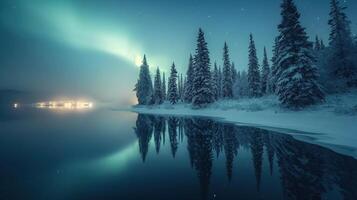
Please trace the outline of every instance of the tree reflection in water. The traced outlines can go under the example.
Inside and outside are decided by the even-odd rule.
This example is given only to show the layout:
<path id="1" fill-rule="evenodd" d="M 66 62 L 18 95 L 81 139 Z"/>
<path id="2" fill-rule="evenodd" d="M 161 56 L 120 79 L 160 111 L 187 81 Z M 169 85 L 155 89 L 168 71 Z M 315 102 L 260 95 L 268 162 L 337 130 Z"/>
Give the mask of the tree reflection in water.
<path id="1" fill-rule="evenodd" d="M 147 155 L 150 141 L 153 134 L 156 152 L 159 153 L 161 145 L 165 144 L 165 135 L 168 134 L 168 136 L 172 155 L 174 158 L 181 143 L 186 139 L 188 152 L 191 165 L 196 172 L 200 183 L 202 199 L 208 199 L 212 172 L 213 163 L 214 159 L 224 154 L 226 169 L 227 180 L 230 181 L 234 175 L 233 167 L 234 159 L 239 157 L 239 148 L 250 149 L 252 160 L 252 167 L 254 169 L 256 188 L 259 192 L 262 175 L 263 158 L 269 163 L 270 176 L 276 171 L 279 175 L 284 199 L 322 199 L 323 194 L 333 191 L 338 191 L 344 199 L 357 199 L 357 161 L 350 157 L 341 155 L 322 147 L 296 140 L 291 136 L 283 134 L 273 133 L 269 131 L 256 128 L 239 126 L 226 123 L 220 123 L 210 119 L 154 116 L 139 114 L 136 123 L 135 132 L 138 139 L 139 149 L 143 163 Z M 273 169 L 275 161 L 278 167 L 277 171 Z M 168 128 L 168 133 L 166 133 L 166 123 Z"/>

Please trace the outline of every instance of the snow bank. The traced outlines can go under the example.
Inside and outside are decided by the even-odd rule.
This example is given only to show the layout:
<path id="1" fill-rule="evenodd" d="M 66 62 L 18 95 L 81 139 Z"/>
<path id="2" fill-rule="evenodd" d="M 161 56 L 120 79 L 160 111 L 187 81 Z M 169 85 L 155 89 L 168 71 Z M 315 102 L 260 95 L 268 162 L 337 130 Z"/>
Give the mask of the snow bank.
<path id="1" fill-rule="evenodd" d="M 225 121 L 232 122 L 242 125 L 247 125 L 267 129 L 273 129 L 276 131 L 293 135 L 295 138 L 309 142 L 325 146 L 338 152 L 350 155 L 357 158 L 357 92 L 347 94 L 329 96 L 324 104 L 308 108 L 302 111 L 292 111 L 286 110 L 280 107 L 277 98 L 272 96 L 256 99 L 247 99 L 224 101 L 216 102 L 206 109 L 194 110 L 188 105 L 184 104 L 180 104 L 173 106 L 166 103 L 159 106 L 133 106 L 130 110 L 135 112 L 151 114 L 170 115 L 204 116 L 218 118 Z"/>

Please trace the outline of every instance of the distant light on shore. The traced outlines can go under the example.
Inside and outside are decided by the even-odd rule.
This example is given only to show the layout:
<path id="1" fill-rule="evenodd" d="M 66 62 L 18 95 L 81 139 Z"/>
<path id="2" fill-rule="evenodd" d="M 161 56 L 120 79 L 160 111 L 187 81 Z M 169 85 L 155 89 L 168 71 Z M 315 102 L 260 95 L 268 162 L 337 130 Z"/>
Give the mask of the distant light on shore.
<path id="1" fill-rule="evenodd" d="M 14 107 L 15 109 L 19 107 L 19 104 L 18 103 L 14 103 L 13 105 L 13 109 Z"/>
<path id="2" fill-rule="evenodd" d="M 93 104 L 92 102 L 84 101 L 50 101 L 48 102 L 40 102 L 36 103 L 35 107 L 37 108 L 44 109 L 63 110 L 80 110 L 89 109 L 93 108 Z"/>

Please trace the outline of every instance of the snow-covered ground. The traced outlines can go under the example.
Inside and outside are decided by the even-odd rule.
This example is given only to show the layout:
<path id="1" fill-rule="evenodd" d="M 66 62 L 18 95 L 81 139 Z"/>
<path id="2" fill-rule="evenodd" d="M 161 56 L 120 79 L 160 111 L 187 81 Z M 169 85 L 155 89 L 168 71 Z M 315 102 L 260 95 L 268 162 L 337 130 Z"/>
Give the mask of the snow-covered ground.
<path id="1" fill-rule="evenodd" d="M 180 104 L 173 106 L 169 104 L 165 104 L 158 106 L 133 106 L 130 110 L 135 112 L 166 115 L 178 115 L 201 116 L 219 118 L 224 121 L 233 122 L 242 125 L 254 126 L 294 135 L 295 138 L 306 141 L 319 144 L 330 148 L 336 151 L 350 155 L 357 158 L 357 90 L 348 94 L 329 96 L 324 104 L 308 108 L 302 111 L 292 111 L 281 108 L 276 97 L 271 96 L 257 99 L 247 99 L 224 101 L 216 102 L 209 107 L 204 109 L 196 110 L 185 104 Z"/>

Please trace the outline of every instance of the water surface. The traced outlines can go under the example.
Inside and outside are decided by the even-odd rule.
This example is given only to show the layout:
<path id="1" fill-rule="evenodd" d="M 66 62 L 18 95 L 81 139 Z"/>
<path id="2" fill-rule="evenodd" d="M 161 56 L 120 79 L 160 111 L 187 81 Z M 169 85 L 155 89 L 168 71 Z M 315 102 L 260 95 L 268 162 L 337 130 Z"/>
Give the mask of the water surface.
<path id="1" fill-rule="evenodd" d="M 53 200 L 68 200 L 145 199 L 263 199 L 357 199 L 357 162 L 354 158 L 336 153 L 326 148 L 296 140 L 291 136 L 252 127 L 238 126 L 205 118 L 196 118 L 146 115 L 101 109 L 92 111 L 78 112 L 56 112 L 45 110 L 17 110 L 0 114 L 0 199 Z"/>

